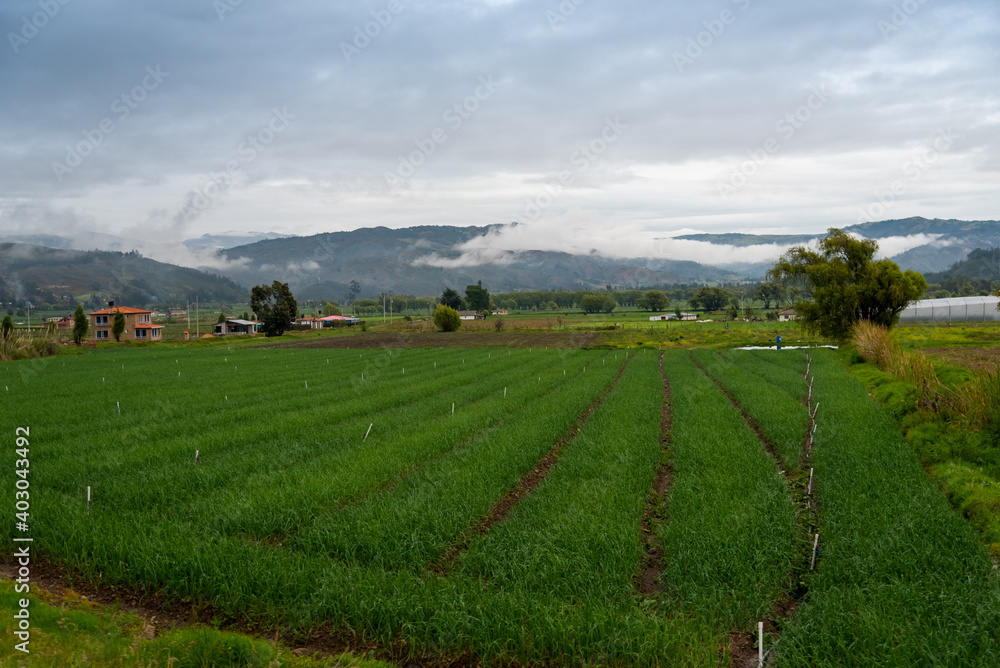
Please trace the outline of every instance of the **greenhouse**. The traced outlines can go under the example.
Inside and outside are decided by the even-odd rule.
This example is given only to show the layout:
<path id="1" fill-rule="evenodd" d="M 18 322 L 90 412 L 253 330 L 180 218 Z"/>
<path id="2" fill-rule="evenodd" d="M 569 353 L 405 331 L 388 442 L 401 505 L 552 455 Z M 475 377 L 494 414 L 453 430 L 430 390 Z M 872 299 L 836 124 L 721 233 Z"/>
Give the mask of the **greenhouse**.
<path id="1" fill-rule="evenodd" d="M 939 299 L 920 300 L 913 302 L 900 313 L 900 322 L 956 322 L 979 321 L 1000 321 L 1000 313 L 997 309 L 1000 298 L 993 296 L 970 296 Z"/>

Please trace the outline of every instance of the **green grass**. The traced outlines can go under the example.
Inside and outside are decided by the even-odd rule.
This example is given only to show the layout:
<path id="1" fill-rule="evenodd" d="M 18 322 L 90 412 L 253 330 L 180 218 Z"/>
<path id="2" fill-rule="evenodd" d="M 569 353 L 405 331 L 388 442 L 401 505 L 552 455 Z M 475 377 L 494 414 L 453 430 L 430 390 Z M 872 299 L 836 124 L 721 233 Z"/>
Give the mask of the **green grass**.
<path id="1" fill-rule="evenodd" d="M 105 666 L 109 668 L 144 668 L 157 665 L 168 665 L 177 668 L 200 668 L 204 666 L 231 666 L 235 668 L 266 668 L 277 665 L 293 668 L 379 668 L 389 665 L 378 661 L 345 655 L 330 660 L 297 656 L 288 649 L 263 640 L 203 627 L 171 629 L 156 637 L 143 633 L 145 624 L 141 618 L 115 607 L 96 606 L 74 596 L 69 600 L 55 600 L 50 596 L 41 599 L 37 595 L 16 592 L 12 583 L 0 580 L 0 608 L 6 611 L 20 610 L 19 601 L 27 597 L 30 618 L 28 654 L 13 647 L 16 641 L 6 642 L 0 650 L 0 663 L 11 668 L 64 668 L 90 666 Z M 12 615 L 2 615 L 0 619 L 0 630 L 8 640 L 13 639 L 16 628 Z"/>
<path id="2" fill-rule="evenodd" d="M 800 453 L 807 434 L 808 412 L 803 402 L 806 398 L 807 388 L 804 377 L 805 359 L 802 350 L 787 351 L 727 351 L 720 353 L 709 351 L 693 351 L 693 358 L 704 367 L 707 373 L 729 391 L 747 414 L 756 422 L 775 447 L 784 470 L 793 471 L 798 469 Z M 786 366 L 780 367 L 770 364 L 762 358 L 762 354 L 794 358 L 800 370 L 794 371 Z"/>
<path id="3" fill-rule="evenodd" d="M 38 556 L 70 570 L 70 581 L 126 587 L 191 609 L 192 617 L 272 637 L 278 627 L 305 640 L 318 631 L 349 632 L 361 640 L 450 661 L 467 651 L 488 664 L 507 662 L 626 666 L 727 665 L 730 632 L 750 632 L 793 587 L 804 554 L 789 483 L 718 387 L 690 362 L 686 351 L 667 351 L 663 362 L 673 395 L 672 481 L 658 535 L 664 554 L 660 595 L 639 597 L 632 588 L 643 547 L 641 520 L 659 462 L 662 385 L 656 351 L 633 349 L 624 375 L 536 489 L 442 573 L 430 568 L 474 527 L 610 385 L 627 353 L 608 350 L 277 350 L 250 346 L 121 347 L 0 366 L 1 400 L 12 425 L 31 427 L 31 533 Z M 816 350 L 814 368 L 821 421 L 815 454 L 821 506 L 822 558 L 806 599 L 779 644 L 778 660 L 793 665 L 916 665 L 940 655 L 971 666 L 994 660 L 1000 606 L 985 549 L 923 474 L 889 416 L 873 404 L 831 353 Z M 697 352 L 775 441 L 801 445 L 802 352 Z M 180 651 L 192 641 L 207 652 L 266 653 L 263 641 L 186 631 L 151 642 L 148 651 Z M 69 648 L 57 660 L 133 643 L 135 632 L 80 625 L 82 637 L 52 643 Z M 7 545 L 14 530 L 13 504 L 2 507 Z M 956 470 L 947 474 L 979 485 L 975 470 Z M 13 476 L 4 475 L 0 494 L 13 499 Z M 3 465 L 14 471 L 15 452 L 7 447 Z M 85 502 L 87 485 L 94 495 L 89 515 Z"/>
<path id="4" fill-rule="evenodd" d="M 715 384 L 689 361 L 687 353 L 679 352 L 666 354 L 665 367 L 672 386 L 673 406 L 673 483 L 669 497 L 669 522 L 663 527 L 660 538 L 665 550 L 665 603 L 709 620 L 723 636 L 730 628 L 748 632 L 786 590 L 796 551 L 795 511 L 787 484 L 759 441 Z"/>
<path id="5" fill-rule="evenodd" d="M 992 666 L 1000 664 L 1000 582 L 973 531 L 948 505 L 922 471 L 912 451 L 906 446 L 891 415 L 865 398 L 865 389 L 847 373 L 834 352 L 813 352 L 814 391 L 820 406 L 814 455 L 821 522 L 820 543 L 822 554 L 816 575 L 810 581 L 807 598 L 786 629 L 776 656 L 778 666 L 854 665 L 881 666 L 945 665 Z"/>

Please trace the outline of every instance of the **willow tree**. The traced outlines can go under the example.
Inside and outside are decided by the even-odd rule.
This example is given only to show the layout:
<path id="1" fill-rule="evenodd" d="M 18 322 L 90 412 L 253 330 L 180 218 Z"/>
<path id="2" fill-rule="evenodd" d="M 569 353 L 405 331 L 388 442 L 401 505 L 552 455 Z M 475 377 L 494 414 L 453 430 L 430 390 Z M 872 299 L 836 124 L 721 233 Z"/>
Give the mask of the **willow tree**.
<path id="1" fill-rule="evenodd" d="M 785 285 L 795 284 L 802 288 L 806 298 L 800 299 L 794 305 L 797 317 L 806 331 L 839 340 L 848 338 L 855 323 L 864 320 L 890 328 L 898 322 L 901 311 L 926 292 L 927 284 L 922 275 L 912 270 L 903 272 L 896 263 L 888 259 L 875 260 L 878 243 L 870 239 L 858 239 L 836 228 L 831 228 L 816 250 L 801 246 L 789 249 L 768 273 L 768 279 Z"/>

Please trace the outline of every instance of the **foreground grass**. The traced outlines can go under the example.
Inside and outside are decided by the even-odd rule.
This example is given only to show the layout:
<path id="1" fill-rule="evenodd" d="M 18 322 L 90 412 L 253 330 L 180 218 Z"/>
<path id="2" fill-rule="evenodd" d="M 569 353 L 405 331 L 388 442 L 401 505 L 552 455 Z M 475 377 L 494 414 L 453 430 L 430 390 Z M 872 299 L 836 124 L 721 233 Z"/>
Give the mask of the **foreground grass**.
<path id="1" fill-rule="evenodd" d="M 176 668 L 200 668 L 206 666 L 224 666 L 236 668 L 268 668 L 274 666 L 293 668 L 385 668 L 389 665 L 379 661 L 347 655 L 326 659 L 295 655 L 289 648 L 275 645 L 268 641 L 204 627 L 192 627 L 169 631 L 154 638 L 143 619 L 120 609 L 97 606 L 76 596 L 65 598 L 16 593 L 12 582 L 0 580 L 0 607 L 5 613 L 19 609 L 19 600 L 26 598 L 30 601 L 30 640 L 27 654 L 14 648 L 16 623 L 11 614 L 0 615 L 0 631 L 6 639 L 0 650 L 0 663 L 11 668 L 64 668 L 90 666 L 113 668 L 143 668 L 160 665 Z"/>

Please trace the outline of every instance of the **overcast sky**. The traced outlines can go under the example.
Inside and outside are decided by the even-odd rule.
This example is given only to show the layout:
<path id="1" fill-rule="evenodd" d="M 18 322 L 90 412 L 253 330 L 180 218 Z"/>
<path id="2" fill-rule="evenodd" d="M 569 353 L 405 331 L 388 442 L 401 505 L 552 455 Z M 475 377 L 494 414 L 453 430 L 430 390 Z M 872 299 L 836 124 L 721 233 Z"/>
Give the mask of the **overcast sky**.
<path id="1" fill-rule="evenodd" d="M 5 233 L 102 231 L 157 244 L 231 230 L 308 234 L 373 226 L 526 224 L 507 245 L 544 248 L 619 244 L 623 255 L 684 230 L 802 232 L 911 215 L 975 220 L 1000 218 L 1000 4 L 993 0 L 799 0 L 718 0 L 700 3 L 641 0 L 376 0 L 371 2 L 222 0 L 121 1 L 5 0 L 0 5 L 0 118 L 0 228 Z"/>

